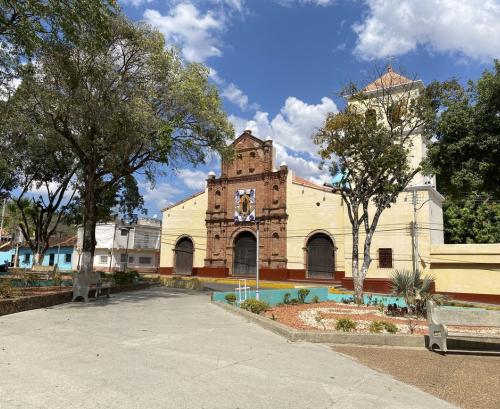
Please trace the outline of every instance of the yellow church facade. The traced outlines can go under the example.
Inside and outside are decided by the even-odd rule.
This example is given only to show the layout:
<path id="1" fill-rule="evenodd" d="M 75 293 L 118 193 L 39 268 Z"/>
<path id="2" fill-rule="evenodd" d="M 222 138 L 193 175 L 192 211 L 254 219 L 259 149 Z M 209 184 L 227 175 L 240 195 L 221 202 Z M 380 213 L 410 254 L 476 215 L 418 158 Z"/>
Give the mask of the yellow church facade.
<path id="1" fill-rule="evenodd" d="M 204 190 L 163 210 L 160 273 L 209 277 L 254 277 L 258 266 L 260 279 L 311 283 L 333 283 L 348 289 L 353 289 L 351 266 L 352 244 L 351 225 L 341 196 L 330 187 L 317 185 L 297 175 L 284 163 L 276 167 L 273 140 L 265 140 L 247 130 L 232 143 L 237 157 L 230 163 L 223 163 L 219 175 L 209 174 Z M 365 282 L 365 291 L 386 293 L 390 291 L 390 277 L 395 269 L 412 270 L 416 264 L 420 270 L 435 277 L 435 290 L 461 299 L 500 303 L 500 245 L 445 245 L 443 238 L 442 196 L 435 188 L 433 179 L 417 174 L 412 182 L 391 207 L 383 212 L 372 242 L 371 251 L 372 261 Z M 426 149 L 424 139 L 417 133 L 411 159 L 417 164 L 423 159 Z M 380 80 L 393 80 L 396 93 L 398 82 L 410 81 L 389 70 Z M 412 81 L 411 85 L 418 93 L 422 86 L 420 81 Z M 361 247 L 365 237 L 361 235 L 360 239 Z M 257 228 L 259 237 L 257 249 Z"/>

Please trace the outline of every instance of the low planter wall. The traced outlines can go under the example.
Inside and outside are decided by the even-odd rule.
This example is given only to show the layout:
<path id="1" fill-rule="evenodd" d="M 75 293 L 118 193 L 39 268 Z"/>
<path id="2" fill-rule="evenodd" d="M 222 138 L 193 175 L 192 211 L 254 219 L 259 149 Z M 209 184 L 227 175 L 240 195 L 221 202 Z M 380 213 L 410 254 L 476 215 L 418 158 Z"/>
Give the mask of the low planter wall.
<path id="1" fill-rule="evenodd" d="M 25 311 L 42 308 L 45 308 L 69 302 L 72 300 L 72 290 L 69 288 L 56 293 L 29 295 L 13 299 L 0 299 L 0 316 Z M 135 284 L 117 287 L 111 287 L 110 292 L 112 294 L 129 291 L 132 291 L 146 289 L 150 287 L 150 283 L 141 283 L 139 284 Z M 95 290 L 91 290 L 90 293 L 91 298 L 95 296 Z"/>
<path id="2" fill-rule="evenodd" d="M 378 334 L 340 333 L 325 331 L 313 331 L 297 330 L 263 316 L 220 302 L 212 301 L 213 304 L 233 314 L 241 316 L 249 321 L 280 335 L 292 342 L 302 341 L 314 343 L 337 344 L 352 344 L 366 346 L 382 346 L 413 347 L 428 348 L 429 340 L 428 335 Z M 497 338 L 484 336 L 479 339 L 474 337 L 457 339 L 448 338 L 448 348 L 457 350 L 490 351 L 500 352 L 500 344 Z"/>

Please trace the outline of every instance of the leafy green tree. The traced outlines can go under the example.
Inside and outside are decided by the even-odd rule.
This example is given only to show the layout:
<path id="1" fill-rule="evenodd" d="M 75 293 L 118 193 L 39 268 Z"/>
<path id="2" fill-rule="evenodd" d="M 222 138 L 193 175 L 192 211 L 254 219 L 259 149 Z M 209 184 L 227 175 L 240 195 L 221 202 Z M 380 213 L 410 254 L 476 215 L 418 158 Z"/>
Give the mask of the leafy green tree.
<path id="1" fill-rule="evenodd" d="M 208 69 L 200 64 L 185 64 L 175 50 L 166 48 L 163 36 L 146 25 L 133 23 L 120 16 L 108 20 L 109 33 L 96 44 L 91 31 L 80 33 L 78 46 L 60 39 L 48 44 L 35 55 L 37 63 L 23 69 L 19 114 L 34 119 L 39 127 L 52 129 L 58 136 L 61 144 L 71 151 L 78 165 L 76 173 L 83 207 L 83 241 L 81 271 L 83 280 L 91 270 L 95 244 L 95 229 L 99 214 L 98 209 L 101 196 L 119 189 L 140 171 L 150 182 L 154 180 L 158 164 L 174 165 L 180 161 L 198 163 L 204 160 L 208 149 L 214 149 L 223 154 L 228 153 L 227 140 L 233 136 L 233 130 L 223 110 L 217 89 L 208 82 Z"/>
<path id="2" fill-rule="evenodd" d="M 0 63 L 0 96 L 5 98 L 12 94 L 18 75 L 17 71 L 20 65 L 33 57 L 37 50 L 51 40 L 60 38 L 77 45 L 80 40 L 82 32 L 86 32 L 94 36 L 95 42 L 99 42 L 103 35 L 107 30 L 107 18 L 117 13 L 117 1 L 111 0 L 0 0 Z"/>
<path id="3" fill-rule="evenodd" d="M 500 243 L 500 204 L 489 196 L 470 194 L 464 200 L 456 199 L 445 200 L 443 207 L 444 223 L 445 242 L 450 243 Z"/>
<path id="4" fill-rule="evenodd" d="M 434 134 L 435 142 L 429 148 L 428 156 L 431 169 L 437 176 L 438 189 L 448 196 L 463 197 L 464 193 L 475 192 L 486 192 L 496 197 L 500 197 L 500 61 L 494 61 L 494 71 L 486 70 L 477 82 L 469 81 L 467 88 L 463 88 L 455 81 L 450 81 L 442 84 L 441 114 L 435 124 Z M 453 93 L 449 92 L 451 82 L 454 86 Z"/>
<path id="5" fill-rule="evenodd" d="M 344 93 L 348 99 L 348 105 L 338 113 L 329 115 L 324 126 L 314 136 L 315 143 L 319 145 L 321 158 L 328 164 L 333 175 L 341 173 L 341 180 L 337 187 L 346 206 L 352 229 L 352 271 L 355 293 L 355 302 L 363 303 L 363 283 L 372 260 L 370 254 L 371 243 L 381 215 L 393 203 L 419 170 L 420 166 L 412 167 L 410 154 L 414 136 L 423 131 L 428 123 L 432 122 L 435 112 L 435 106 L 431 97 L 432 93 L 421 90 L 419 96 L 414 96 L 414 91 L 418 89 L 420 83 L 412 81 L 393 87 L 390 81 L 377 80 L 378 88 L 369 93 L 354 84 L 349 84 Z M 363 247 L 363 263 L 359 266 L 359 238 L 360 230 L 364 231 L 365 237 Z"/>
<path id="6" fill-rule="evenodd" d="M 444 216 L 445 238 L 448 243 L 492 243 L 500 241 L 500 226 L 498 222 L 500 191 L 500 62 L 495 60 L 493 70 L 486 70 L 477 81 L 469 81 L 467 87 L 463 87 L 458 81 L 454 80 L 433 84 L 439 96 L 440 114 L 432 125 L 433 142 L 429 149 L 426 167 L 427 173 L 436 173 L 438 190 L 446 196 L 444 207 Z"/>

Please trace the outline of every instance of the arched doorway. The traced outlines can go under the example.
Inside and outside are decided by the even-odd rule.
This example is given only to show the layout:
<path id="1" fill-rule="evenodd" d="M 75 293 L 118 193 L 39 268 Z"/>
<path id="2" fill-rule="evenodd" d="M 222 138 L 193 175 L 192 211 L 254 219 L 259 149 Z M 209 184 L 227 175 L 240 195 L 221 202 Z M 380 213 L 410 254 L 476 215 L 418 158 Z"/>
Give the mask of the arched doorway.
<path id="1" fill-rule="evenodd" d="M 332 239 L 327 234 L 321 233 L 317 233 L 310 237 L 307 243 L 307 273 L 309 278 L 333 278 L 335 259 L 335 248 Z"/>
<path id="2" fill-rule="evenodd" d="M 251 233 L 246 231 L 241 233 L 235 238 L 234 245 L 234 252 L 233 275 L 239 276 L 242 275 L 256 275 L 256 237 Z"/>
<path id="3" fill-rule="evenodd" d="M 175 249 L 175 274 L 190 275 L 192 274 L 193 260 L 194 247 L 193 243 L 191 239 L 187 237 L 182 237 L 177 243 Z"/>

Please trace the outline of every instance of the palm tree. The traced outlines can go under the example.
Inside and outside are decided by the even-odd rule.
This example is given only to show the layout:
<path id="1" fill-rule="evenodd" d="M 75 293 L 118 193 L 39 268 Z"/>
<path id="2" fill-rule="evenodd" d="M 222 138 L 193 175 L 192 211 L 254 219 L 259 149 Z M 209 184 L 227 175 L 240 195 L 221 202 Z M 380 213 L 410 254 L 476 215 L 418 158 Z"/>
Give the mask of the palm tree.
<path id="1" fill-rule="evenodd" d="M 446 298 L 445 296 L 438 294 L 434 294 L 431 292 L 432 288 L 432 284 L 434 281 L 434 277 L 429 275 L 422 277 L 420 271 L 395 270 L 391 277 L 391 287 L 394 294 L 403 297 L 409 309 L 413 309 L 417 315 L 424 313 L 426 302 L 431 299 L 440 305 Z"/>

